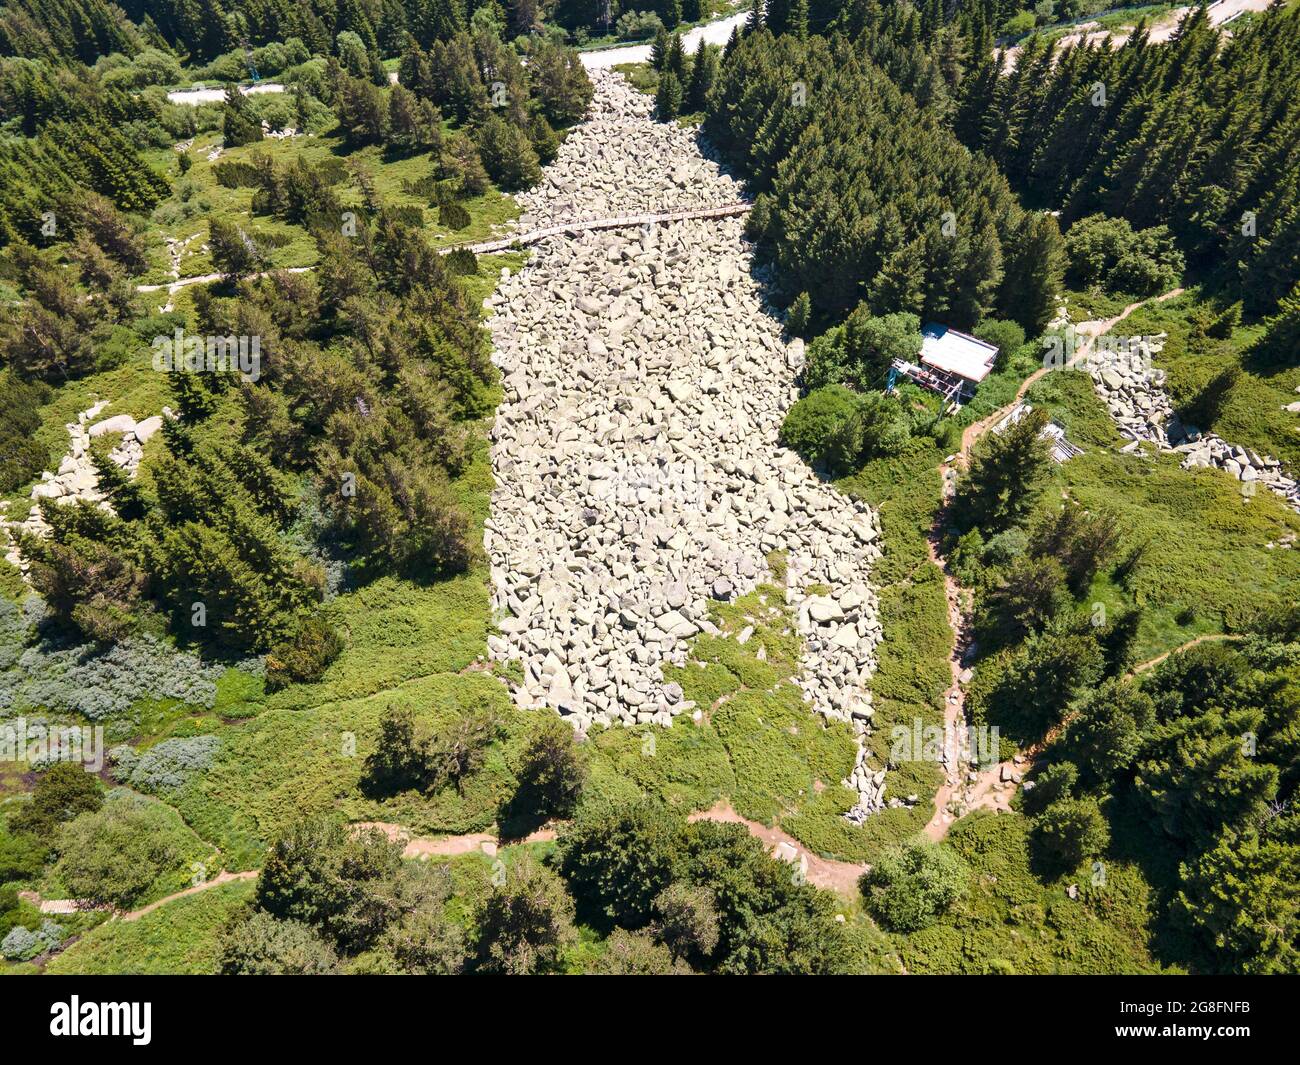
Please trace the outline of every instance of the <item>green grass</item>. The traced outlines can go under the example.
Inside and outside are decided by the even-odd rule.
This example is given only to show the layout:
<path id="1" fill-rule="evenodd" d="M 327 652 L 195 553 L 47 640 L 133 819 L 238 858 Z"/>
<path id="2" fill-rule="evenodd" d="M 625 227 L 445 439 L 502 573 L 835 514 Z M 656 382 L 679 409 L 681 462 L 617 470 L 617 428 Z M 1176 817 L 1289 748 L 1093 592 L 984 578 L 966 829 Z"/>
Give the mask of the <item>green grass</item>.
<path id="1" fill-rule="evenodd" d="M 406 192 L 402 183 L 428 176 L 432 164 L 427 154 L 391 158 L 377 145 L 349 151 L 336 133 L 271 139 L 222 151 L 216 160 L 208 160 L 209 153 L 222 142 L 218 131 L 199 135 L 187 153 L 193 161 L 189 172 L 182 177 L 173 150 L 161 150 L 154 162 L 174 180 L 175 193 L 153 212 L 155 225 L 150 250 L 150 268 L 141 283 L 170 282 L 171 263 L 163 237 L 192 238 L 181 260 L 180 277 L 201 276 L 215 270 L 203 246 L 207 238 L 208 218 L 214 216 L 238 223 L 284 243 L 270 251 L 274 268 L 309 266 L 316 262 L 316 245 L 304 228 L 250 212 L 253 188 L 225 189 L 216 180 L 215 167 L 226 161 L 245 162 L 258 153 L 284 166 L 300 158 L 313 165 L 340 158 L 371 173 L 378 199 L 387 206 L 414 206 L 424 208 L 425 234 L 435 247 L 489 240 L 497 227 L 518 216 L 514 199 L 494 189 L 463 203 L 472 218 L 469 227 L 458 231 L 439 225 L 437 209 L 421 198 Z M 363 211 L 363 195 L 352 173 L 334 189 L 344 209 Z"/>
<path id="2" fill-rule="evenodd" d="M 1225 473 L 1209 469 L 1181 469 L 1179 455 L 1121 454 L 1111 449 L 1121 442 L 1087 376 L 1079 371 L 1060 371 L 1046 375 L 1030 389 L 1027 399 L 1048 408 L 1086 452 L 1058 468 L 1058 490 L 1046 493 L 1041 506 L 1053 506 L 1062 490 L 1090 509 L 1108 509 L 1118 517 L 1122 536 L 1117 562 L 1136 554 L 1134 563 L 1121 576 L 1103 572 L 1086 599 L 1113 608 L 1135 604 L 1145 610 L 1137 650 L 1139 658 L 1149 658 L 1204 633 L 1231 630 L 1259 607 L 1282 601 L 1300 579 L 1300 553 L 1276 545 L 1289 533 L 1300 534 L 1300 517 L 1267 489 L 1245 498 L 1237 481 Z"/>
<path id="3" fill-rule="evenodd" d="M 980 812 L 956 822 L 946 844 L 971 867 L 970 891 L 931 927 L 915 933 L 890 937 L 910 974 L 1141 974 L 1176 971 L 1162 967 L 1148 952 L 1153 894 L 1138 868 L 1128 861 L 1106 859 L 1103 883 L 1094 884 L 1090 867 L 1045 884 L 1031 872 L 1027 834 L 1028 820 L 1021 815 Z M 1070 899 L 1066 890 L 1070 884 L 1078 885 L 1078 898 Z"/>
<path id="4" fill-rule="evenodd" d="M 855 861 L 871 853 L 872 834 L 841 820 L 855 796 L 840 784 L 853 768 L 856 746 L 848 725 L 824 721 L 803 698 L 794 682 L 802 647 L 781 588 L 765 584 L 734 603 L 713 606 L 721 636 L 700 635 L 692 643 L 687 666 L 665 668 L 665 679 L 677 681 L 704 715 L 698 724 L 683 713 L 669 730 L 654 727 L 596 730 L 589 740 L 591 775 L 588 790 L 609 800 L 653 794 L 684 811 L 708 808 L 724 797 L 740 815 L 769 825 L 778 824 L 818 854 Z M 737 636 L 747 627 L 753 632 L 742 645 Z"/>
<path id="5" fill-rule="evenodd" d="M 228 868 L 257 868 L 265 844 L 294 819 L 319 812 L 340 811 L 350 819 L 395 821 L 424 834 L 486 830 L 494 822 L 498 805 L 512 794 L 516 782 L 510 765 L 524 745 L 527 718 L 510 707 L 504 686 L 482 673 L 464 676 L 433 674 L 378 693 L 353 699 L 293 709 L 269 709 L 249 721 L 221 729 L 222 749 L 211 768 L 187 784 L 174 798 L 177 806 L 204 837 L 219 842 Z M 385 800 L 367 799 L 360 790 L 366 756 L 374 749 L 381 714 L 389 707 L 410 707 L 417 719 L 435 728 L 480 707 L 498 711 L 506 728 L 507 740 L 494 746 L 482 771 L 466 784 L 463 795 L 453 787 L 428 798 L 412 792 Z"/>
<path id="6" fill-rule="evenodd" d="M 878 667 L 870 685 L 876 710 L 871 741 L 876 764 L 887 764 L 893 727 L 912 729 L 918 718 L 924 727 L 943 724 L 942 696 L 950 681 L 949 659 L 953 645 L 941 570 L 930 560 L 925 537 L 940 501 L 941 482 L 938 469 L 944 453 L 926 438 L 914 438 L 902 455 L 871 461 L 854 475 L 839 482 L 840 489 L 878 508 L 883 532 L 883 555 L 872 576 L 879 589 L 879 602 L 884 638 L 878 649 Z M 929 819 L 933 796 L 942 780 L 942 772 L 933 764 L 913 760 L 890 770 L 888 796 L 918 795 L 918 803 L 910 809 L 888 809 L 870 818 L 862 830 L 871 841 L 867 850 L 914 835 Z M 821 804 L 833 803 L 839 796 L 822 795 Z"/>
<path id="7" fill-rule="evenodd" d="M 44 972 L 55 975 L 202 975 L 216 972 L 218 961 L 218 936 L 225 922 L 251 898 L 255 885 L 253 881 L 235 881 L 171 901 L 132 923 L 114 919 L 88 932 L 48 963 Z"/>
<path id="8" fill-rule="evenodd" d="M 1127 335 L 1151 335 L 1168 332 L 1162 351 L 1155 356 L 1155 365 L 1167 371 L 1167 386 L 1176 407 L 1190 403 L 1209 380 L 1234 364 L 1243 369 L 1213 424 L 1198 427 L 1215 432 L 1226 440 L 1281 459 L 1294 475 L 1300 468 L 1300 416 L 1282 409 L 1299 398 L 1300 367 L 1259 367 L 1252 361 L 1249 351 L 1264 329 L 1257 323 L 1237 327 L 1230 338 L 1216 339 L 1194 334 L 1194 315 L 1211 316 L 1221 309 L 1205 300 L 1196 289 L 1172 300 L 1138 309 L 1118 329 Z"/>
<path id="9" fill-rule="evenodd" d="M 644 94 L 654 96 L 657 90 L 659 74 L 655 69 L 647 63 L 624 63 L 615 65 L 613 69 L 622 75 L 631 87 Z"/>
<path id="10" fill-rule="evenodd" d="M 466 573 L 448 580 L 422 583 L 386 577 L 336 597 L 325 609 L 346 639 L 346 649 L 320 683 L 296 686 L 268 696 L 259 678 L 231 668 L 221 678 L 211 711 L 166 700 L 145 700 L 132 708 L 129 735 L 140 747 L 172 735 L 218 734 L 223 742 L 218 763 L 175 798 L 201 837 L 221 847 L 227 868 L 252 868 L 269 838 L 289 819 L 301 813 L 333 808 L 357 819 L 399 819 L 417 831 L 468 831 L 491 826 L 497 807 L 514 789 L 510 766 L 533 719 L 511 710 L 505 687 L 488 672 L 461 673 L 483 657 L 490 627 L 487 560 L 480 556 Z M 476 706 L 494 706 L 506 717 L 509 737 L 464 795 L 402 798 L 383 803 L 363 798 L 356 785 L 381 712 L 390 703 L 408 703 L 432 725 Z M 182 262 L 181 277 L 210 273 L 213 265 L 202 250 L 209 216 L 223 216 L 288 239 L 273 252 L 275 266 L 311 265 L 315 246 L 303 229 L 248 214 L 253 190 L 220 188 L 207 155 L 219 135 L 201 134 L 189 151 L 193 164 L 177 192 L 155 212 L 149 235 L 152 267 L 143 282 L 169 281 L 163 236 L 196 236 Z M 121 366 L 61 386 L 44 409 L 40 435 L 54 468 L 69 445 L 65 425 L 98 398 L 112 401 L 101 417 L 124 411 L 140 418 L 158 413 L 171 398 L 166 377 L 152 370 L 149 345 L 141 340 Z M 494 191 L 467 202 L 472 224 L 458 233 L 437 226 L 436 211 L 425 210 L 426 233 L 435 246 L 482 239 L 518 213 L 513 198 Z M 485 420 L 475 426 L 473 459 L 451 488 L 474 522 L 470 541 L 480 544 L 492 481 Z M 426 175 L 429 158 L 386 159 L 376 147 L 351 153 L 349 160 L 369 169 L 382 202 L 409 205 L 418 201 L 402 191 L 402 181 Z M 298 157 L 317 162 L 344 154 L 340 141 L 329 135 L 266 141 L 222 153 L 221 160 L 243 159 L 260 150 L 283 165 Z M 476 303 L 492 292 L 502 267 L 518 268 L 527 256 L 509 253 L 480 259 L 478 273 L 463 280 Z M 336 189 L 345 205 L 360 206 L 360 190 L 350 177 Z M 178 165 L 171 150 L 160 150 L 155 161 L 175 178 Z M 176 314 L 188 317 L 194 287 L 177 294 Z M 25 514 L 27 488 L 15 492 L 10 517 Z M 160 436 L 150 443 L 140 480 L 148 485 L 150 456 L 163 446 Z M 166 297 L 149 293 L 140 297 L 142 311 L 154 312 Z M 356 755 L 346 758 L 340 754 L 345 733 L 356 736 Z"/>
<path id="11" fill-rule="evenodd" d="M 1127 305 L 1136 301 L 1136 297 L 1122 293 L 1109 293 L 1095 287 L 1086 290 L 1078 289 L 1068 289 L 1063 293 L 1071 321 L 1076 324 L 1084 321 L 1105 320 L 1118 316 Z"/>

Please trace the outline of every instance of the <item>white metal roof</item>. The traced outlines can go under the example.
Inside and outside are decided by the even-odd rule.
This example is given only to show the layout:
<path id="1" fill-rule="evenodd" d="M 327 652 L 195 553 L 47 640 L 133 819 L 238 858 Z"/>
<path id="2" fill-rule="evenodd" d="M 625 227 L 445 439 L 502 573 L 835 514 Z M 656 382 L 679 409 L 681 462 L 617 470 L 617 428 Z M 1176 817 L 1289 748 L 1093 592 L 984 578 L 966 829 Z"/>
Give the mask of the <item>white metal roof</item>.
<path id="1" fill-rule="evenodd" d="M 948 372 L 977 383 L 981 381 L 991 372 L 998 350 L 995 346 L 968 335 L 941 325 L 930 323 L 922 329 L 921 363 Z"/>

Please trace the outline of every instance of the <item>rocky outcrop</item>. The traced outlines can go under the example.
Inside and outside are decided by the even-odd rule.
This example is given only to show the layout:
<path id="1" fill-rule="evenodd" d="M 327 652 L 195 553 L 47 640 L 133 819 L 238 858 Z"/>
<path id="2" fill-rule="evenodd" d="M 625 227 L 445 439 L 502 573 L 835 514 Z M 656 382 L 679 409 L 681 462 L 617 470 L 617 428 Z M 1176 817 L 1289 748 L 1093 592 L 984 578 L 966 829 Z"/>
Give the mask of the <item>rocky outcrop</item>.
<path id="1" fill-rule="evenodd" d="M 709 602 L 733 600 L 770 578 L 768 556 L 785 555 L 787 594 L 807 649 L 799 683 L 813 708 L 866 734 L 873 711 L 868 687 L 881 630 L 869 569 L 880 555 L 878 519 L 870 509 L 839 494 L 778 443 L 779 426 L 796 393 L 803 344 L 785 343 L 754 276 L 738 218 L 547 237 L 518 275 L 505 274 L 489 304 L 495 361 L 504 374 L 504 393 L 491 438 L 496 484 L 485 534 L 500 632 L 488 640 L 492 658 L 518 661 L 524 673 L 514 697 L 523 706 L 554 706 L 583 730 L 591 724 L 668 724 L 690 708 L 677 684 L 664 684 L 663 666 L 686 663 L 691 637 L 714 631 Z M 700 153 L 691 132 L 648 121 L 649 101 L 613 75 L 599 75 L 592 122 L 573 130 L 541 185 L 522 197 L 524 229 L 587 217 L 734 202 L 739 189 Z M 884 777 L 861 753 L 849 783 L 858 793 L 857 816 L 884 803 Z"/>
<path id="2" fill-rule="evenodd" d="M 93 462 L 90 449 L 92 440 L 111 434 L 121 434 L 121 438 L 108 454 L 113 462 L 134 477 L 142 458 L 144 445 L 162 426 L 163 418 L 157 415 L 137 422 L 129 415 L 121 414 L 97 421 L 93 420 L 109 404 L 100 402 L 79 414 L 77 423 L 66 424 L 70 439 L 70 448 L 55 472 L 45 471 L 29 496 L 36 503 L 50 498 L 62 504 L 82 500 L 108 508 L 109 504 L 99 489 L 99 475 Z M 17 540 L 23 532 L 45 537 L 50 530 L 36 505 L 21 522 L 0 522 L 11 540 L 5 558 L 25 573 L 28 565 L 17 550 Z"/>
<path id="3" fill-rule="evenodd" d="M 1154 444 L 1159 450 L 1183 454 L 1182 464 L 1185 468 L 1212 467 L 1220 469 L 1246 484 L 1262 484 L 1283 498 L 1292 508 L 1300 512 L 1300 484 L 1285 473 L 1279 460 L 1227 442 L 1218 436 L 1181 423 L 1164 388 L 1165 372 L 1152 366 L 1152 358 L 1163 349 L 1163 336 L 1131 338 L 1127 343 L 1090 354 L 1087 366 L 1096 390 L 1113 417 L 1121 434 L 1132 442 L 1120 450 L 1135 450 L 1142 441 Z"/>

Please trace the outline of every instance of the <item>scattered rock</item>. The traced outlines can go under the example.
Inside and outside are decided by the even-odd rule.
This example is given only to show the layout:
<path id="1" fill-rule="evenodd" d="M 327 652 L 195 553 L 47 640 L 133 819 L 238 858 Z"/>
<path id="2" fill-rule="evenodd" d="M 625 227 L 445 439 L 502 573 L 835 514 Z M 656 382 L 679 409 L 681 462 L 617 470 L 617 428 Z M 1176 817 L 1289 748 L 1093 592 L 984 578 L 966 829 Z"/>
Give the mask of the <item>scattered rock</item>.
<path id="1" fill-rule="evenodd" d="M 551 706 L 569 715 L 575 727 L 652 722 L 666 726 L 690 706 L 678 685 L 664 683 L 663 666 L 687 664 L 687 641 L 700 631 L 716 631 L 708 615 L 710 601 L 740 598 L 770 578 L 766 558 L 775 550 L 787 557 L 786 596 L 806 643 L 799 685 L 812 709 L 851 724 L 861 743 L 849 785 L 858 793 L 851 821 L 885 806 L 885 769 L 869 765 L 870 691 L 881 627 L 870 571 L 880 556 L 878 518 L 869 508 L 836 492 L 778 442 L 779 428 L 797 392 L 789 349 L 775 317 L 768 312 L 738 217 L 661 224 L 639 230 L 573 232 L 539 242 L 522 270 L 505 276 L 488 302 L 494 353 L 507 385 L 491 436 L 496 481 L 485 537 L 501 638 L 488 646 L 491 658 L 519 660 L 525 677 L 513 695 L 523 707 Z M 611 73 L 597 74 L 591 119 L 569 133 L 539 186 L 520 196 L 523 230 L 624 213 L 695 208 L 736 202 L 742 191 L 702 150 L 694 132 L 648 119 L 652 102 Z M 671 180 L 681 167 L 690 178 L 684 187 Z"/>

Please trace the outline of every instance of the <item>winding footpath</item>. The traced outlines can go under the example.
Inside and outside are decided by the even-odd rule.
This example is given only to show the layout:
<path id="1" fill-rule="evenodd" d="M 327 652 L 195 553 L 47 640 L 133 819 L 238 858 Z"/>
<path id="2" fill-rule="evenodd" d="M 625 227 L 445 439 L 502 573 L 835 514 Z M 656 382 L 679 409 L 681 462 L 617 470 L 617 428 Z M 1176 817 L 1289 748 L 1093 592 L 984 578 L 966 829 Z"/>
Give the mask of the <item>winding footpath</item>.
<path id="1" fill-rule="evenodd" d="M 739 824 L 760 841 L 774 858 L 784 861 L 797 871 L 794 875 L 820 888 L 833 891 L 849 901 L 857 896 L 859 879 L 868 867 L 864 864 L 823 858 L 808 851 L 793 837 L 779 829 L 740 816 L 724 799 L 708 810 L 692 812 L 686 820 Z M 502 847 L 553 842 L 557 837 L 557 828 L 550 824 L 519 839 L 503 839 L 489 833 L 474 833 L 429 837 L 414 837 L 403 826 L 386 822 L 359 822 L 352 826 L 356 831 L 374 830 L 404 844 L 403 858 L 420 860 L 443 859 L 478 853 L 494 859 Z M 163 897 L 137 909 L 112 913 L 110 920 L 134 922 L 175 901 L 232 883 L 255 880 L 260 874 L 259 869 L 235 872 L 223 871 L 209 879 Z M 46 914 L 55 915 L 95 908 L 93 904 L 77 899 L 42 899 L 36 892 L 22 891 L 20 897 Z"/>
<path id="2" fill-rule="evenodd" d="M 1010 403 L 964 429 L 959 449 L 939 466 L 944 485 L 941 505 L 926 540 L 930 559 L 943 572 L 949 624 L 954 634 L 954 650 L 950 658 L 951 684 L 944 694 L 945 737 L 958 736 L 967 723 L 964 677 L 968 682 L 967 657 L 971 643 L 969 606 L 942 553 L 949 508 L 959 474 L 967 467 L 973 444 L 1010 414 L 1022 401 L 1032 386 L 1055 367 L 1044 365 L 1024 379 Z M 922 832 L 933 841 L 944 839 L 956 819 L 977 809 L 1010 810 L 1010 802 L 1024 771 L 1045 745 L 1041 744 L 1013 758 L 981 770 L 960 761 L 951 739 L 945 743 L 945 778 L 934 798 L 934 813 Z M 1145 304 L 1173 299 L 1185 291 L 1179 287 L 1148 300 L 1133 302 L 1112 318 L 1080 322 L 1074 328 L 1079 341 L 1075 354 L 1060 368 L 1088 366 L 1098 341 Z M 1151 666 L 1164 659 L 1170 652 L 1146 665 Z"/>

